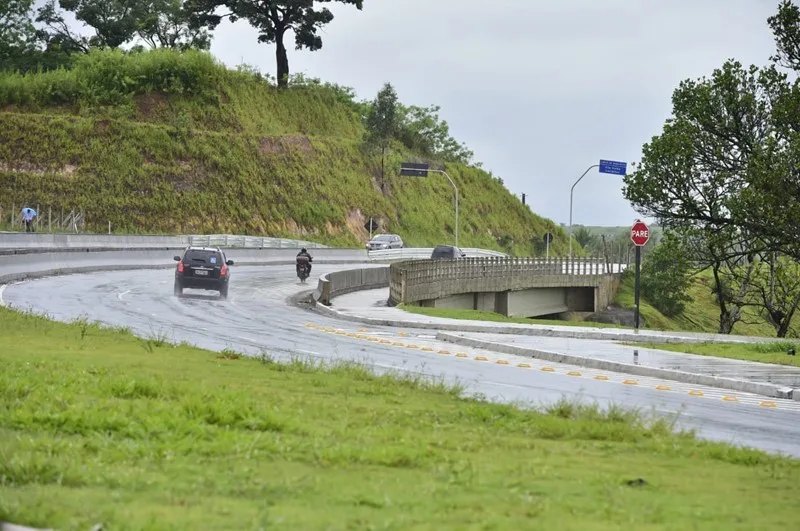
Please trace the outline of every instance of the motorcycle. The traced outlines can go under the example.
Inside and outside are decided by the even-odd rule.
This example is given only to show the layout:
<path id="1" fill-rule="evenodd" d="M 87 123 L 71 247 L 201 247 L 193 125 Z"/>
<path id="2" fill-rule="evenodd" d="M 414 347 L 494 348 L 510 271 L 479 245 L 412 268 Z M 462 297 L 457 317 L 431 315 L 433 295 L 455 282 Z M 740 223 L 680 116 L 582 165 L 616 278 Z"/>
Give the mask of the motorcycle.
<path id="1" fill-rule="evenodd" d="M 296 269 L 297 275 L 301 282 L 301 283 L 305 283 L 307 278 L 309 277 L 309 258 L 305 256 L 301 256 L 297 258 Z"/>

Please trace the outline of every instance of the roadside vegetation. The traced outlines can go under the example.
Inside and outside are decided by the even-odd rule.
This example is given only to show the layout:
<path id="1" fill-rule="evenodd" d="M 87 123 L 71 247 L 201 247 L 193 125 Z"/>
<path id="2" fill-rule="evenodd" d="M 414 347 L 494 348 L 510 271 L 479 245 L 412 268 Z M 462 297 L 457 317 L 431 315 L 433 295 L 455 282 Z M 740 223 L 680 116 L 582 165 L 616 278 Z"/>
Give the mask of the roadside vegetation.
<path id="1" fill-rule="evenodd" d="M 413 376 L 374 376 L 358 364 L 342 363 L 326 366 L 300 360 L 281 365 L 266 355 L 252 360 L 230 351 L 215 353 L 167 343 L 164 338 L 138 339 L 123 330 L 105 329 L 84 321 L 66 325 L 0 308 L 0 438 L 0 520 L 43 527 L 86 529 L 100 522 L 109 528 L 205 528 L 344 529 L 367 526 L 391 529 L 464 527 L 474 524 L 502 528 L 538 526 L 563 529 L 616 529 L 624 525 L 645 529 L 733 526 L 752 528 L 790 528 L 800 516 L 793 492 L 800 477 L 798 461 L 702 440 L 674 430 L 671 421 L 613 407 L 607 410 L 565 401 L 532 411 L 460 397 L 461 389 Z"/>
<path id="2" fill-rule="evenodd" d="M 84 212 L 87 230 L 127 233 L 226 233 L 298 237 L 332 245 L 359 246 L 369 238 L 365 223 L 373 216 L 382 231 L 399 233 L 410 246 L 432 246 L 451 241 L 454 227 L 452 188 L 442 175 L 419 178 L 398 176 L 401 162 L 411 160 L 446 169 L 460 190 L 460 244 L 526 255 L 537 251 L 535 244 L 547 231 L 557 235 L 551 251 L 565 253 L 567 239 L 561 227 L 535 214 L 504 187 L 502 180 L 481 169 L 465 146 L 453 140 L 436 107 L 397 106 L 389 134 L 378 149 L 366 126 L 376 127 L 372 101 L 358 100 L 351 89 L 293 75 L 284 89 L 278 89 L 269 78 L 245 66 L 234 70 L 224 67 L 205 52 L 164 50 L 136 53 L 100 49 L 74 58 L 68 68 L 25 74 L 0 72 L 0 218 L 5 223 L 25 205 L 37 207 L 43 224 L 53 212 Z"/>

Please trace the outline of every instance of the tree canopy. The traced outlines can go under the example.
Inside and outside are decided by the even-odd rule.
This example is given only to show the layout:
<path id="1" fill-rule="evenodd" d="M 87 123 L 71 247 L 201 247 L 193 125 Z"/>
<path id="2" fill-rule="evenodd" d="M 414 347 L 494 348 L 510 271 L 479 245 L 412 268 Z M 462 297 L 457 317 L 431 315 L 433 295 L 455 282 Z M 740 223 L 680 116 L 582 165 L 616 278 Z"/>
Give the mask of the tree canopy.
<path id="1" fill-rule="evenodd" d="M 240 19 L 247 20 L 259 33 L 258 42 L 276 44 L 277 78 L 279 86 L 284 87 L 288 84 L 289 68 L 288 56 L 284 41 L 287 33 L 291 31 L 294 35 L 296 49 L 320 50 L 323 44 L 319 31 L 334 19 L 333 13 L 326 7 L 320 5 L 334 1 L 355 6 L 360 11 L 363 7 L 363 0 L 189 0 L 190 10 L 194 13 L 196 24 L 214 29 L 226 18 L 233 22 Z M 220 14 L 220 9 L 226 11 Z"/>
<path id="2" fill-rule="evenodd" d="M 641 165 L 624 179 L 624 195 L 641 214 L 655 217 L 660 225 L 680 236 L 691 251 L 694 264 L 713 271 L 715 295 L 720 306 L 720 331 L 728 334 L 742 315 L 742 308 L 752 303 L 751 293 L 759 287 L 760 263 L 773 263 L 777 252 L 800 261 L 800 106 L 800 85 L 796 76 L 800 69 L 800 9 L 792 2 L 785 0 L 780 5 L 777 13 L 767 21 L 775 36 L 777 52 L 766 66 L 744 66 L 736 60 L 728 60 L 709 77 L 682 81 L 672 96 L 673 112 L 660 134 L 644 145 Z M 781 307 L 780 313 L 795 313 L 771 299 L 762 299 L 774 307 Z M 769 266 L 772 276 L 770 283 L 774 285 L 777 268 Z M 780 271 L 793 270 L 783 266 Z"/>

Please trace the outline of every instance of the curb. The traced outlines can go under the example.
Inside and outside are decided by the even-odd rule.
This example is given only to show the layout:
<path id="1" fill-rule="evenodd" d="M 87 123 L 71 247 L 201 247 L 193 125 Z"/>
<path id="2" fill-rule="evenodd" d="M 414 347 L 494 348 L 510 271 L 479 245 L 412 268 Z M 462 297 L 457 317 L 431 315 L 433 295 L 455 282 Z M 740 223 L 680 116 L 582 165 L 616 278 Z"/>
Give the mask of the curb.
<path id="1" fill-rule="evenodd" d="M 622 341 L 636 343 L 670 343 L 681 344 L 704 343 L 744 343 L 748 344 L 766 342 L 770 342 L 770 338 L 754 338 L 749 340 L 735 337 L 725 338 L 704 338 L 665 336 L 649 334 L 641 331 L 637 333 L 630 331 L 619 332 L 583 331 L 577 331 L 557 329 L 498 326 L 475 325 L 452 323 L 431 323 L 420 321 L 410 321 L 374 318 L 345 314 L 325 305 L 317 304 L 316 307 L 320 309 L 325 315 L 342 320 L 372 325 L 416 329 L 444 330 L 454 332 L 485 333 L 578 339 L 613 341 Z"/>
<path id="2" fill-rule="evenodd" d="M 702 375 L 669 369 L 665 369 L 597 359 L 534 349 L 501 344 L 463 337 L 457 335 L 439 332 L 436 336 L 437 340 L 475 348 L 482 348 L 496 352 L 544 360 L 556 363 L 561 363 L 601 370 L 662 379 L 756 394 L 775 398 L 800 400 L 800 389 L 796 394 L 792 388 L 766 383 L 753 382 L 709 375 Z"/>

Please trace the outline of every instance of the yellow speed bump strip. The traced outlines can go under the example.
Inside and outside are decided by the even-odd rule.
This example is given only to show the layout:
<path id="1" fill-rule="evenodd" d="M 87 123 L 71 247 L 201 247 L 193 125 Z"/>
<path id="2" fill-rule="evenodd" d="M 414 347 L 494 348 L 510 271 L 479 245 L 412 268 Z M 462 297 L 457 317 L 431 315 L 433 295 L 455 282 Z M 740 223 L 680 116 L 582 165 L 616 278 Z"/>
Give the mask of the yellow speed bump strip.
<path id="1" fill-rule="evenodd" d="M 503 365 L 509 365 L 509 362 L 507 360 L 503 360 L 501 359 L 496 361 L 496 364 Z"/>
<path id="2" fill-rule="evenodd" d="M 518 366 L 516 367 L 523 368 L 532 368 L 532 365 L 528 363 L 520 363 L 516 365 Z"/>
<path id="3" fill-rule="evenodd" d="M 392 345 L 395 346 L 404 347 L 405 345 L 405 343 L 401 342 L 393 342 Z"/>
<path id="4" fill-rule="evenodd" d="M 488 358 L 489 357 L 481 356 L 476 356 L 474 359 L 477 361 L 484 361 L 482 362 L 489 361 Z"/>
<path id="5" fill-rule="evenodd" d="M 723 402 L 724 401 L 733 402 L 739 402 L 739 398 L 735 396 L 726 396 L 728 395 L 722 397 Z"/>
<path id="6" fill-rule="evenodd" d="M 597 375 L 599 376 L 595 376 L 594 379 L 604 381 L 608 381 L 609 379 L 609 377 L 604 375 Z"/>
<path id="7" fill-rule="evenodd" d="M 776 402 L 772 401 L 761 401 L 759 405 L 762 407 L 774 408 L 778 406 L 777 405 Z"/>
<path id="8" fill-rule="evenodd" d="M 570 371 L 566 374 L 569 376 L 582 376 L 582 373 L 578 371 Z"/>
<path id="9" fill-rule="evenodd" d="M 704 396 L 704 392 L 702 391 L 694 390 L 690 390 L 688 393 L 689 395 L 694 396 Z"/>
<path id="10" fill-rule="evenodd" d="M 671 389 L 671 387 L 667 385 L 658 385 L 657 387 L 656 385 L 656 390 L 665 391 L 670 391 Z"/>
<path id="11" fill-rule="evenodd" d="M 405 346 L 410 349 L 418 349 L 421 348 L 417 345 L 413 344 L 409 344 Z"/>
<path id="12" fill-rule="evenodd" d="M 427 352 L 433 352 L 434 350 L 433 348 L 429 347 L 424 347 L 420 350 Z"/>
<path id="13" fill-rule="evenodd" d="M 467 354 L 463 353 L 457 353 L 456 356 L 458 358 L 468 358 L 469 356 Z"/>
<path id="14" fill-rule="evenodd" d="M 541 371 L 546 372 L 555 372 L 555 369 L 551 367 L 543 367 L 542 366 Z"/>
<path id="15" fill-rule="evenodd" d="M 629 379 L 623 381 L 623 384 L 628 385 L 638 385 L 638 381 L 636 380 Z"/>
<path id="16" fill-rule="evenodd" d="M 386 339 L 384 339 L 379 342 L 382 344 L 391 344 L 392 342 L 393 341 Z"/>

